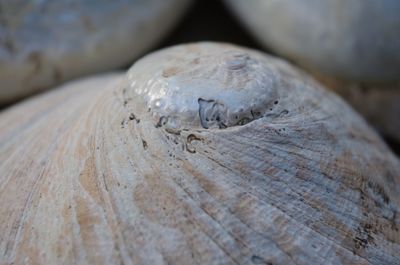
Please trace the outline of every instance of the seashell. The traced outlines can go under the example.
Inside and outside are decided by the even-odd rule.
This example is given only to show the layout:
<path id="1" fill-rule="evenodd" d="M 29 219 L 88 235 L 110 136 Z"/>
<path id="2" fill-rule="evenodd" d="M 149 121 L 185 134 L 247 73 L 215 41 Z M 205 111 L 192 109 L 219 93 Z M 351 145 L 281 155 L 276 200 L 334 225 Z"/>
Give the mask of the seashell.
<path id="1" fill-rule="evenodd" d="M 55 264 L 234 264 L 400 264 L 400 163 L 365 121 L 333 93 L 325 90 L 305 74 L 281 60 L 256 51 L 227 44 L 197 43 L 168 48 L 148 55 L 134 64 L 127 74 L 115 73 L 76 81 L 7 109 L 0 116 L 0 263 Z"/>
<path id="2" fill-rule="evenodd" d="M 325 84 L 345 98 L 353 107 L 359 111 L 377 128 L 384 134 L 400 141 L 399 99 L 400 95 L 400 1 L 394 0 L 384 0 L 348 1 L 338 0 L 324 1 L 256 0 L 252 1 L 224 0 L 227 4 L 237 15 L 241 20 L 265 46 L 305 67 L 323 80 Z M 368 93 L 359 93 L 367 89 Z"/>
<path id="3" fill-rule="evenodd" d="M 102 0 L 98 1 L 60 0 L 56 1 L 40 0 L 20 0 L 16 1 L 1 1 L 0 7 L 0 103 L 10 102 L 76 77 L 117 68 L 130 64 L 133 59 L 141 55 L 155 45 L 175 23 L 189 4 L 190 0 L 150 0 L 146 1 L 130 0 Z"/>
<path id="4" fill-rule="evenodd" d="M 358 1 L 330 0 L 332 1 L 304 0 L 295 1 L 287 0 L 256 0 L 252 1 L 224 0 L 227 4 L 237 15 L 261 43 L 279 53 L 314 71 L 330 76 L 356 81 L 371 82 L 381 82 L 398 81 L 400 76 L 400 15 L 400 2 L 396 0 L 386 0 L 376 1 L 372 0 Z"/>

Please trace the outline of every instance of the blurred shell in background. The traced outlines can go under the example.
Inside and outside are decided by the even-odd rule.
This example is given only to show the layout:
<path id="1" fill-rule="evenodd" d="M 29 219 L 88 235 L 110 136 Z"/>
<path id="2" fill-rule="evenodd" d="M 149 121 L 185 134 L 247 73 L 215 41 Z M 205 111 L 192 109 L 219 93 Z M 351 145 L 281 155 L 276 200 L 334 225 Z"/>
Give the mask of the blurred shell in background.
<path id="1" fill-rule="evenodd" d="M 45 0 L 0 0 L 0 104 L 10 102 L 76 77 L 121 67 L 131 63 L 134 59 L 150 49 L 168 32 L 188 6 L 190 0 L 148 0 L 144 1 L 136 0 L 82 0 L 59 0 L 55 1 Z"/>
<path id="2" fill-rule="evenodd" d="M 371 94 L 366 101 L 362 95 L 357 99 L 352 98 L 348 100 L 361 112 L 376 126 L 386 134 L 400 141 L 400 119 L 387 119 L 386 114 L 391 113 L 390 117 L 400 117 L 400 112 L 392 113 L 392 109 L 398 109 L 400 93 L 400 21 L 400 0 L 370 0 L 358 1 L 336 0 L 325 1 L 315 0 L 253 0 L 249 1 L 233 0 L 224 0 L 227 4 L 261 43 L 281 55 L 292 60 L 318 75 L 321 81 L 328 85 L 335 83 L 334 90 L 340 83 L 340 89 L 335 90 L 347 98 L 349 94 L 353 95 L 361 87 L 367 87 Z M 373 113 L 382 102 L 381 97 L 385 97 L 385 105 L 381 105 L 377 113 Z"/>
<path id="3" fill-rule="evenodd" d="M 291 59 L 306 67 L 324 74 L 341 78 L 359 81 L 385 82 L 398 80 L 400 76 L 400 0 L 367 0 L 359 1 L 337 0 L 324 1 L 316 0 L 253 0 L 249 1 L 233 0 L 225 0 L 228 4 L 261 42 L 278 53 Z"/>
<path id="4" fill-rule="evenodd" d="M 7 109 L 0 114 L 0 253 L 0 263 L 77 264 L 400 264 L 400 163 L 364 120 L 334 94 L 325 90 L 305 74 L 281 60 L 256 51 L 225 44 L 200 43 L 173 47 L 151 54 L 136 62 L 127 74 L 112 74 L 76 81 Z"/>

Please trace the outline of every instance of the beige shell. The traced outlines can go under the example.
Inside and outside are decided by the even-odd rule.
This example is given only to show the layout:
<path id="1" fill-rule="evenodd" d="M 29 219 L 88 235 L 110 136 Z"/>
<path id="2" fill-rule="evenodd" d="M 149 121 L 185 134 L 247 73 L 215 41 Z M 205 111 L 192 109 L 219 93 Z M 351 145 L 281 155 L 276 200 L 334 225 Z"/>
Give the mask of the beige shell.
<path id="1" fill-rule="evenodd" d="M 335 95 L 325 90 L 303 73 L 282 61 L 259 52 L 226 44 L 200 43 L 173 47 L 151 54 L 140 60 L 125 74 L 110 74 L 74 82 L 10 108 L 0 114 L 0 264 L 344 264 L 400 264 L 400 163 L 364 120 Z"/>
<path id="2" fill-rule="evenodd" d="M 89 74 L 117 68 L 129 65 L 133 60 L 154 46 L 172 27 L 188 6 L 191 0 L 98 0 L 94 1 L 68 0 L 10 0 L 0 0 L 0 104 L 12 101 L 55 85 L 70 79 Z"/>

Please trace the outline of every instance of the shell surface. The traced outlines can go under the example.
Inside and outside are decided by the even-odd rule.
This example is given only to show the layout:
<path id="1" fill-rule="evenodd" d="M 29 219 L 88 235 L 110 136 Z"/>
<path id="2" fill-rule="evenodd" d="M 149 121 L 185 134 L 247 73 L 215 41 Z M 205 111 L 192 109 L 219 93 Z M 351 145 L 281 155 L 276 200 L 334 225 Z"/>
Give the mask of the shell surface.
<path id="1" fill-rule="evenodd" d="M 150 0 L 146 1 L 132 0 L 69 1 L 65 0 L 51 1 L 18 0 L 14 1 L 0 0 L 0 103 L 9 102 L 76 77 L 124 66 L 155 45 L 175 23 L 189 4 L 190 0 Z"/>
<path id="2" fill-rule="evenodd" d="M 384 82 L 400 80 L 400 2 L 396 0 L 383 0 L 379 1 L 371 0 L 358 1 L 336 0 L 325 1 L 313 0 L 301 0 L 297 1 L 285 0 L 254 0 L 248 1 L 232 0 L 225 1 L 261 42 L 275 51 L 311 69 L 330 76 L 357 81 L 375 81 Z"/>
<path id="3" fill-rule="evenodd" d="M 400 240 L 400 163 L 368 125 L 340 99 L 322 88 L 305 74 L 284 62 L 256 51 L 225 44 L 199 43 L 173 47 L 149 55 L 135 63 L 127 74 L 111 74 L 75 82 L 10 108 L 0 114 L 0 257 L 0 263 L 57 264 L 75 263 L 82 264 L 269 264 L 400 264 Z"/>

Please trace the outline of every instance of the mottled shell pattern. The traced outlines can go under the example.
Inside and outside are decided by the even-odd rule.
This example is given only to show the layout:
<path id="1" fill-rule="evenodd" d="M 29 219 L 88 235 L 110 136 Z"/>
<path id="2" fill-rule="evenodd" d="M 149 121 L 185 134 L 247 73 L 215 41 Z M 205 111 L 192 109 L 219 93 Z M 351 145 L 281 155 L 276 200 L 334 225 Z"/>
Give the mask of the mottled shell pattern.
<path id="1" fill-rule="evenodd" d="M 231 45 L 214 43 L 198 43 L 176 46 L 153 53 L 136 62 L 127 74 L 116 74 L 77 81 L 39 97 L 28 100 L 0 114 L 0 243 L 1 263 L 27 263 L 158 264 L 400 264 L 400 163 L 364 120 L 335 95 L 325 90 L 305 74 L 283 61 L 256 51 Z"/>

